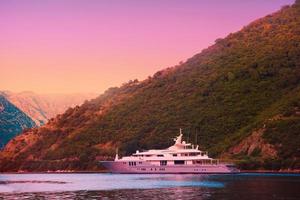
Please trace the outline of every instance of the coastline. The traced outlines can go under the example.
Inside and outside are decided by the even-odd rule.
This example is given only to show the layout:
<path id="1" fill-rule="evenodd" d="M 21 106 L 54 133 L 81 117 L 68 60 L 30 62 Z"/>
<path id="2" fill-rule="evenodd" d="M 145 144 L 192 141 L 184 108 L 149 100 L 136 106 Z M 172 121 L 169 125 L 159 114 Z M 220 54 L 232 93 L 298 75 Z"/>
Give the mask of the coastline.
<path id="1" fill-rule="evenodd" d="M 110 172 L 106 170 L 92 171 L 78 171 L 64 170 L 60 170 L 58 171 L 33 171 L 29 172 L 27 171 L 9 172 L 0 172 L 0 176 L 2 174 L 95 174 L 99 173 L 101 174 L 110 173 Z M 300 169 L 296 169 L 298 170 L 241 170 L 240 173 L 251 173 L 260 174 L 258 173 L 265 174 L 267 173 L 272 174 L 300 174 Z M 196 175 L 200 175 L 202 174 L 198 174 Z"/>
<path id="2" fill-rule="evenodd" d="M 298 170 L 241 170 L 241 173 L 273 173 L 284 174 L 290 174 L 288 173 L 296 174 L 300 174 L 300 169 L 296 169 Z"/>

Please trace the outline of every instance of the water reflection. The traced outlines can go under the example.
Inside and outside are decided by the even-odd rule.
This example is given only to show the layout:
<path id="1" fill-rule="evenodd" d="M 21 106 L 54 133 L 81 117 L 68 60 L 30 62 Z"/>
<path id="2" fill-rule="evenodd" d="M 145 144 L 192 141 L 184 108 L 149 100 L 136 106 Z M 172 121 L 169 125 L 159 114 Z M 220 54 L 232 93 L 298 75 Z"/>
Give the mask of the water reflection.
<path id="1" fill-rule="evenodd" d="M 207 199 L 212 196 L 209 190 L 202 189 L 197 191 L 191 187 L 178 187 L 180 188 L 148 189 L 139 190 L 141 189 L 120 190 L 100 191 L 84 191 L 62 192 L 54 192 L 32 193 L 4 194 L 5 199 L 83 199 L 141 199 L 145 200 L 150 199 L 193 199 L 199 199 L 197 200 Z"/>
<path id="2" fill-rule="evenodd" d="M 0 192 L 41 192 L 64 191 L 93 190 L 93 191 L 100 190 L 125 189 L 148 189 L 155 188 L 178 187 L 190 186 L 199 187 L 212 187 L 219 188 L 224 186 L 223 183 L 215 180 L 209 180 L 209 176 L 197 176 L 197 178 L 191 175 L 129 175 L 107 174 L 36 174 L 9 174 L 0 176 L 0 182 L 7 184 L 0 184 Z"/>
<path id="3" fill-rule="evenodd" d="M 101 174 L 4 174 L 0 176 L 0 198 L 9 199 L 145 199 L 227 199 L 235 199 L 239 200 L 244 199 L 300 199 L 300 175 L 253 174 L 219 175 L 123 175 Z"/>

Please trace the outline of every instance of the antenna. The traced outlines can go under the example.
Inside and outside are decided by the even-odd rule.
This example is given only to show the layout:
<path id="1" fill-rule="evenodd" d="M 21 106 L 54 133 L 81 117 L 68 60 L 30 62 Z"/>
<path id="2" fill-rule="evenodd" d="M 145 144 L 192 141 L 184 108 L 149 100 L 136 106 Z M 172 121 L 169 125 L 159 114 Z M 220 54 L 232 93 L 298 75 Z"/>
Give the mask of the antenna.
<path id="1" fill-rule="evenodd" d="M 195 138 L 196 142 L 196 146 L 198 144 L 197 137 L 198 133 L 197 132 L 197 128 L 196 126 L 195 131 L 196 135 L 195 136 L 196 140 Z"/>
<path id="2" fill-rule="evenodd" d="M 115 161 L 119 160 L 118 151 L 118 147 L 116 150 Z"/>
<path id="3" fill-rule="evenodd" d="M 197 143 L 200 143 L 200 147 L 201 145 L 201 134 L 200 127 L 197 127 Z M 200 134 L 199 136 L 200 142 L 198 142 L 198 131 Z"/>
<path id="4" fill-rule="evenodd" d="M 190 132 L 190 128 L 189 127 L 188 132 L 187 143 L 189 143 Z"/>

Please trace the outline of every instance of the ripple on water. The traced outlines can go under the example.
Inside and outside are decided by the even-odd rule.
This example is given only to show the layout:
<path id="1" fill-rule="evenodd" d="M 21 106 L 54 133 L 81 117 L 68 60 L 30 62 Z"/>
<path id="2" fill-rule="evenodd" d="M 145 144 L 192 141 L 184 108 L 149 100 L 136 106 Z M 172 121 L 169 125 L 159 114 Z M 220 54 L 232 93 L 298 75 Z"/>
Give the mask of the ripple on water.
<path id="1" fill-rule="evenodd" d="M 0 198 L 7 199 L 144 199 L 142 200 L 151 199 L 232 199 L 236 200 L 247 199 L 300 199 L 300 175 L 254 174 L 216 175 L 129 175 L 107 174 L 0 174 Z"/>
<path id="2" fill-rule="evenodd" d="M 140 189 L 120 190 L 98 191 L 83 191 L 61 192 L 51 192 L 29 193 L 7 194 L 3 196 L 6 199 L 66 199 L 78 199 L 82 200 L 89 199 L 144 199 L 142 200 L 152 199 L 156 200 L 161 199 L 207 199 L 211 196 L 211 192 L 202 188 L 200 193 L 199 189 L 196 193 L 195 188 L 191 187 L 174 187 L 176 188 L 150 189 Z"/>

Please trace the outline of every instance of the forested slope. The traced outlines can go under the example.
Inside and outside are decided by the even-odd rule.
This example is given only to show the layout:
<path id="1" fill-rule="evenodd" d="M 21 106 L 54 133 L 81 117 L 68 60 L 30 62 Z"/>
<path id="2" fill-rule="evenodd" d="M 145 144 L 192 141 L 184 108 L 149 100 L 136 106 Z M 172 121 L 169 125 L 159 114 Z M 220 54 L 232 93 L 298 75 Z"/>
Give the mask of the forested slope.
<path id="1" fill-rule="evenodd" d="M 230 34 L 225 39 L 217 39 L 215 44 L 181 64 L 158 72 L 144 81 L 131 81 L 118 88 L 111 88 L 96 99 L 86 102 L 82 106 L 67 110 L 64 114 L 60 115 L 41 128 L 29 130 L 9 143 L 1 154 L 2 158 L 1 169 L 5 171 L 24 170 L 54 170 L 61 169 L 84 170 L 92 170 L 99 169 L 95 159 L 109 159 L 119 147 L 122 154 L 128 154 L 137 149 L 160 148 L 166 147 L 172 142 L 172 138 L 178 134 L 178 129 L 182 127 L 191 141 L 198 133 L 198 142 L 201 148 L 207 149 L 214 156 L 235 159 L 240 166 L 245 168 L 249 167 L 249 163 L 255 163 L 249 168 L 299 168 L 299 151 L 300 135 L 298 131 L 300 124 L 300 92 L 300 5 L 297 3 L 291 6 L 286 6 L 276 13 L 255 21 L 236 33 Z"/>

